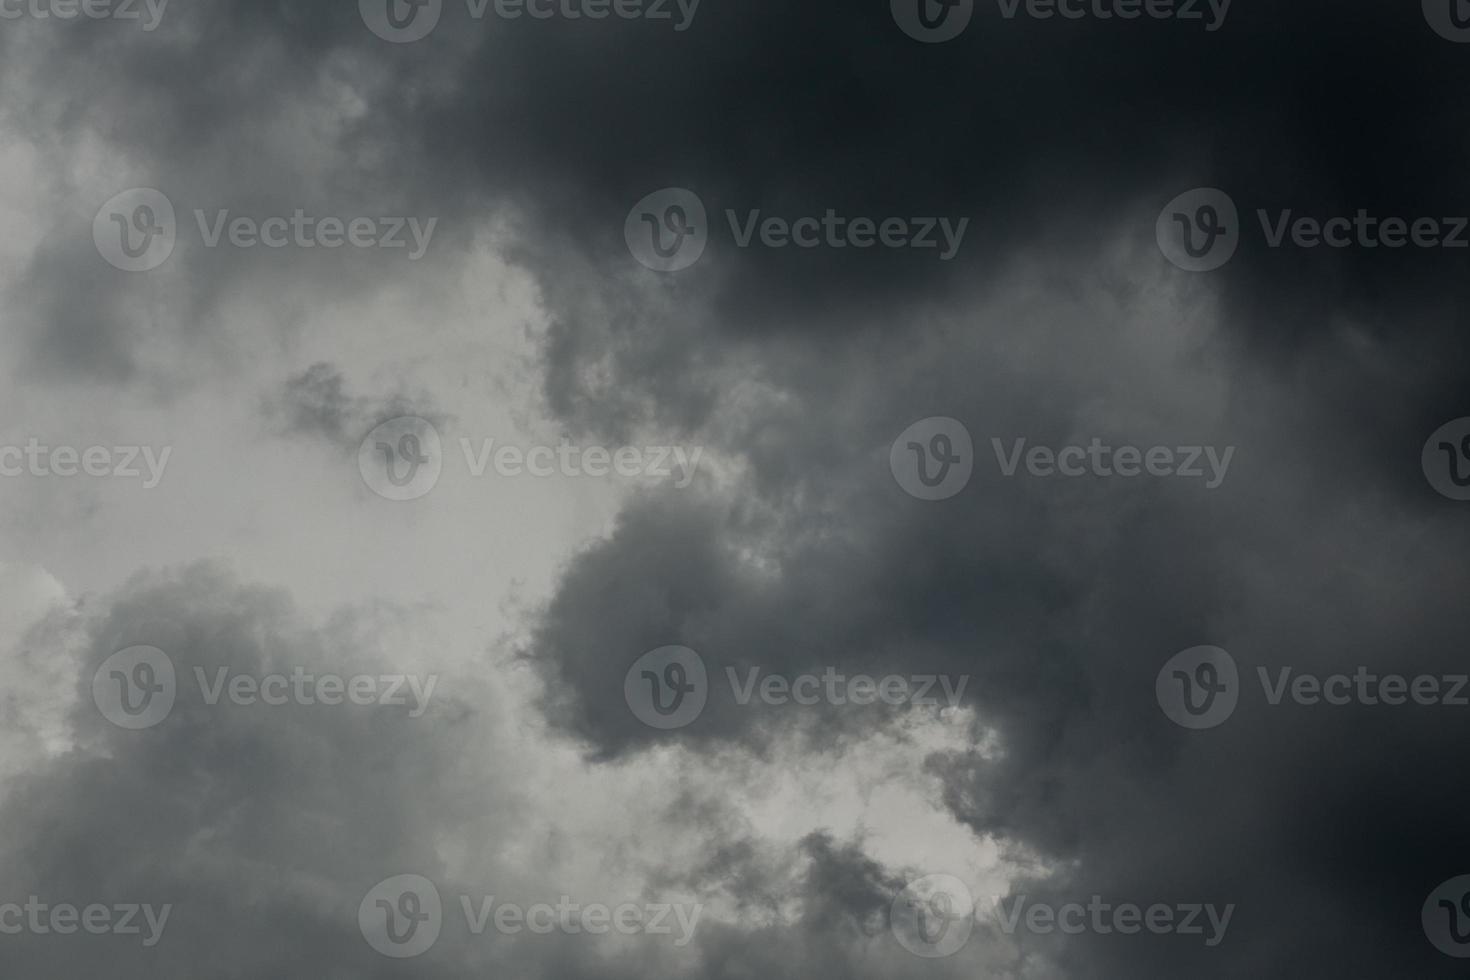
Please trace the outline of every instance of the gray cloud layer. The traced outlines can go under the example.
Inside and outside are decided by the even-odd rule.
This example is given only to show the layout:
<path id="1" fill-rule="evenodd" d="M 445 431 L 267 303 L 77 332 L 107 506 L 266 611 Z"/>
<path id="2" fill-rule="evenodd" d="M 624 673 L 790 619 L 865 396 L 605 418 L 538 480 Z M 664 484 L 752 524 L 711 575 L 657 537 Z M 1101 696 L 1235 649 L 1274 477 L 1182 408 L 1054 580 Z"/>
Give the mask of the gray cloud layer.
<path id="1" fill-rule="evenodd" d="M 1418 454 L 1436 425 L 1466 412 L 1463 261 L 1458 252 L 1268 249 L 1255 229 L 1255 208 L 1411 217 L 1468 214 L 1458 95 L 1470 73 L 1463 50 L 1431 33 L 1414 5 L 1237 2 L 1220 32 L 1178 23 L 1004 20 L 983 4 L 969 32 L 948 45 L 912 43 L 895 29 L 885 4 L 793 6 L 706 0 L 689 31 L 619 20 L 468 22 L 456 3 L 430 38 L 389 46 L 368 32 L 353 7 L 233 2 L 175 8 L 157 34 L 21 23 L 4 42 L 16 95 L 7 117 L 52 159 L 69 162 L 97 137 L 119 153 L 117 188 L 57 166 L 63 199 L 12 297 L 20 359 L 45 376 L 129 385 L 165 369 L 148 359 L 158 342 L 204 361 L 228 342 L 221 309 L 256 295 L 285 338 L 309 305 L 427 274 L 386 256 L 181 250 L 170 266 L 130 277 L 104 265 L 84 236 L 93 211 L 114 189 L 157 185 L 187 210 L 440 215 L 431 259 L 459 254 L 493 225 L 499 246 L 539 282 L 549 319 L 541 366 L 546 407 L 567 427 L 591 437 L 625 438 L 647 429 L 710 447 L 732 463 L 719 479 L 634 501 L 570 566 L 519 648 L 547 685 L 541 708 L 598 765 L 619 767 L 676 744 L 674 783 L 735 748 L 766 752 L 785 738 L 817 751 L 897 727 L 904 713 L 742 707 L 721 694 L 689 729 L 655 733 L 628 712 L 623 673 L 645 650 L 683 643 L 712 669 L 969 674 L 975 751 L 934 753 L 927 766 L 943 782 L 940 803 L 981 838 L 1039 857 L 1058 873 L 1016 883 L 1034 899 L 1236 903 L 1228 941 L 1208 950 L 1182 936 L 1034 936 L 995 975 L 1089 980 L 1143 976 L 1449 976 L 1452 967 L 1423 938 L 1419 903 L 1441 881 L 1464 871 L 1466 797 L 1451 771 L 1464 708 L 1271 707 L 1249 698 L 1226 726 L 1198 733 L 1173 727 L 1154 704 L 1154 675 L 1172 653 L 1203 642 L 1227 648 L 1254 689 L 1255 671 L 1463 673 L 1467 540 L 1459 511 L 1424 485 Z M 444 950 L 404 968 L 376 958 L 353 931 L 356 898 L 379 877 L 405 870 L 457 873 L 433 846 L 471 808 L 454 775 L 466 705 L 414 725 L 373 711 L 222 722 L 186 711 L 139 739 L 80 712 L 83 747 L 22 777 L 0 818 L 13 891 L 180 902 L 179 941 L 127 963 L 106 943 L 5 942 L 0 955 L 17 974 L 472 976 L 501 954 Z M 797 903 L 796 914 L 764 925 L 717 923 L 701 933 L 691 963 L 639 949 L 612 963 L 580 946 L 515 956 L 523 976 L 932 976 L 959 966 L 922 961 L 880 944 L 884 913 L 908 873 L 952 868 L 886 868 L 861 843 L 809 836 L 795 853 L 770 854 L 752 831 L 711 815 L 718 801 L 671 808 L 669 825 L 706 834 L 708 865 L 664 874 L 748 910 Z M 723 230 L 693 270 L 657 277 L 629 257 L 620 236 L 627 210 L 666 185 L 696 189 L 717 226 L 724 210 L 971 218 L 966 246 L 951 263 L 926 252 L 736 249 Z M 202 569 L 138 582 L 90 626 L 77 682 L 126 642 L 124 622 L 162 616 L 178 624 L 183 659 L 251 661 L 249 644 L 202 640 L 282 622 L 306 657 L 339 664 L 354 655 L 340 638 L 291 624 L 289 604 Z M 1187 481 L 1003 478 L 990 439 L 1237 447 L 1230 478 L 1217 491 Z M 1229 190 L 1251 230 L 1230 266 L 1193 278 L 1165 265 L 1151 239 L 1158 209 L 1178 192 L 1208 184 Z M 954 500 L 927 505 L 904 495 L 888 473 L 888 444 L 925 416 L 960 418 L 977 444 L 976 477 Z M 274 423 L 348 447 L 376 407 L 323 367 L 291 380 Z"/>

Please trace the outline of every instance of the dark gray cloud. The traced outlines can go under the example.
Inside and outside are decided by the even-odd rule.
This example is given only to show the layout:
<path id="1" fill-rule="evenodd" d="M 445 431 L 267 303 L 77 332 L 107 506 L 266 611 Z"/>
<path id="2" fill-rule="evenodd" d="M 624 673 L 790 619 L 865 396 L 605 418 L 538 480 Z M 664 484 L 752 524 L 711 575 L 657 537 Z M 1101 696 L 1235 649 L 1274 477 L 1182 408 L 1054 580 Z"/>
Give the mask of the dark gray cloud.
<path id="1" fill-rule="evenodd" d="M 897 31 L 886 6 L 704 2 L 687 32 L 651 22 L 471 21 L 451 2 L 436 33 L 412 46 L 381 42 L 352 6 L 222 3 L 182 8 L 156 36 L 30 26 L 6 40 L 19 93 L 10 116 L 59 162 L 89 133 L 127 150 L 127 184 L 154 183 L 187 208 L 438 215 L 448 256 L 499 220 L 503 252 L 537 279 L 548 316 L 542 386 L 548 410 L 577 433 L 620 438 L 652 429 L 707 446 L 732 463 L 719 479 L 630 502 L 609 535 L 576 556 L 520 648 L 547 684 L 543 714 L 600 765 L 625 765 L 672 743 L 713 765 L 735 746 L 761 753 L 785 738 L 817 750 L 905 723 L 901 710 L 739 706 L 722 690 L 689 728 L 660 733 L 637 721 L 622 698 L 623 673 L 645 651 L 671 643 L 698 649 L 716 677 L 726 669 L 968 674 L 974 750 L 931 757 L 947 808 L 981 838 L 1036 856 L 1057 873 L 1015 884 L 1035 899 L 1236 903 L 1229 939 L 1213 950 L 1180 936 L 1029 937 L 1005 969 L 1017 977 L 1451 975 L 1419 929 L 1419 904 L 1438 882 L 1464 872 L 1463 796 L 1448 768 L 1467 726 L 1461 708 L 1265 705 L 1255 669 L 1452 674 L 1462 670 L 1466 536 L 1460 512 L 1426 485 L 1417 460 L 1426 434 L 1465 410 L 1464 258 L 1454 249 L 1268 248 L 1255 210 L 1440 218 L 1470 213 L 1458 132 L 1465 49 L 1435 35 L 1414 4 L 1236 1 L 1221 31 L 1178 22 L 1004 19 L 987 3 L 959 40 L 921 46 Z M 449 736 L 385 734 L 364 721 L 297 733 L 192 729 L 185 711 L 172 737 L 143 742 L 93 730 L 100 749 L 30 773 L 9 801 L 12 880 L 185 892 L 239 931 L 171 950 L 152 976 L 215 961 L 248 976 L 308 966 L 320 974 L 403 975 L 368 959 L 335 912 L 376 866 L 439 868 L 423 832 L 442 826 Z M 374 258 L 183 251 L 159 274 L 113 274 L 84 238 L 97 199 L 49 226 L 15 297 L 33 358 L 56 372 L 114 384 L 136 379 L 147 335 L 189 346 L 223 330 L 220 305 L 259 288 L 289 336 L 303 307 L 421 273 Z M 884 868 L 857 845 L 809 837 L 794 884 L 746 829 L 710 821 L 710 859 L 684 876 L 752 908 L 802 902 L 795 926 L 713 927 L 699 943 L 699 976 L 855 975 L 886 900 L 916 868 Z M 989 439 L 1057 445 L 1099 437 L 1118 444 L 1236 446 L 1231 476 L 1215 491 L 1184 480 L 1002 478 Z M 923 251 L 734 248 L 725 209 L 773 214 L 969 218 L 966 242 L 952 262 Z M 1232 651 L 1253 694 L 1220 729 L 1190 733 L 1169 723 L 1154 700 L 1154 675 L 1172 653 L 1206 642 Z M 1153 244 L 1154 218 L 1173 196 L 1199 185 L 1227 189 L 1239 207 L 1244 243 L 1228 267 L 1197 277 L 1168 266 Z M 930 505 L 903 494 L 888 472 L 889 443 L 914 420 L 941 414 L 962 420 L 976 439 L 976 475 L 960 497 Z M 632 203 L 667 185 L 697 191 L 715 240 L 691 270 L 658 276 L 633 263 L 620 234 Z M 349 446 L 373 408 L 321 365 L 287 381 L 273 417 L 289 431 Z M 189 580 L 124 598 L 185 621 L 264 601 Z M 298 866 L 314 870 L 297 902 L 250 902 L 252 881 Z M 380 850 L 300 834 L 308 813 L 371 836 Z M 148 832 L 97 857 L 119 807 Z M 51 63 L 80 65 L 60 85 L 22 45 L 43 36 Z M 56 972 L 55 950 L 20 944 L 15 965 Z M 890 976 L 931 966 L 888 948 L 874 962 Z M 572 977 L 592 961 L 559 951 L 546 974 Z M 670 814 L 680 828 L 711 820 L 708 803 Z M 478 963 L 432 961 L 445 977 Z M 605 976 L 648 966 L 598 963 Z M 259 935 L 291 937 L 276 955 Z"/>
<path id="2" fill-rule="evenodd" d="M 665 734 L 638 723 L 620 702 L 621 675 L 643 651 L 674 642 L 700 650 L 713 675 L 754 664 L 788 675 L 832 665 L 847 673 L 968 673 L 977 747 L 993 738 L 1001 750 L 936 755 L 929 764 L 945 782 L 947 805 L 978 834 L 1036 854 L 1063 873 L 1015 884 L 1032 901 L 1234 902 L 1238 908 L 1225 944 L 1211 950 L 1180 936 L 1022 937 L 1020 952 L 1071 977 L 1154 975 L 1234 976 L 1262 962 L 1309 975 L 1389 975 L 1406 963 L 1425 976 L 1449 975 L 1450 962 L 1426 944 L 1417 917 L 1425 895 L 1457 869 L 1456 796 L 1440 748 L 1466 725 L 1455 707 L 1267 707 L 1255 671 L 1461 674 L 1463 528 L 1419 472 L 1418 449 L 1427 433 L 1413 366 L 1366 362 L 1353 337 L 1320 342 L 1312 383 L 1226 338 L 1228 305 L 1214 333 L 1173 319 L 1178 295 L 1142 288 L 1110 293 L 1105 271 L 1068 302 L 1019 282 L 1020 302 L 975 303 L 966 330 L 940 330 L 924 343 L 877 345 L 832 364 L 816 343 L 769 370 L 779 398 L 722 412 L 703 434 L 749 461 L 749 475 L 726 494 L 635 504 L 616 532 L 571 567 L 534 645 L 561 695 L 551 714 L 604 753 L 632 752 L 674 739 L 715 749 L 734 740 L 761 746 L 794 719 L 827 734 L 898 720 L 878 709 L 736 706 L 718 681 L 704 714 L 688 728 Z M 1237 446 L 1228 479 L 1215 491 L 1184 480 L 1002 478 L 990 438 L 1056 445 L 1097 436 L 1132 444 Z M 1237 658 L 1250 695 L 1221 729 L 1190 733 L 1169 723 L 1154 700 L 1154 676 L 1173 653 L 1204 642 L 1224 646 Z M 960 497 L 930 505 L 905 496 L 888 473 L 888 443 L 912 420 L 936 413 L 965 420 L 976 440 L 976 476 Z M 1366 430 L 1357 427 L 1341 378 L 1370 376 L 1384 406 Z"/>

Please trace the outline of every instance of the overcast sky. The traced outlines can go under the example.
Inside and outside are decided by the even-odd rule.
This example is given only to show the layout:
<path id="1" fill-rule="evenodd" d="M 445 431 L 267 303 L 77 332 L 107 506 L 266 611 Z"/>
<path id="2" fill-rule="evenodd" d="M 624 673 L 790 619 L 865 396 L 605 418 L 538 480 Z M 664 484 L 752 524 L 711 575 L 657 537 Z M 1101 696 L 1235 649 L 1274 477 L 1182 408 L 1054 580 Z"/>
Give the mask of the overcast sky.
<path id="1" fill-rule="evenodd" d="M 1467 736 L 1470 516 L 1470 143 L 1470 10 L 1463 1 L 889 0 L 816 4 L 721 0 L 0 0 L 0 366 L 0 972 L 14 977 L 631 978 L 899 980 L 1461 976 L 1470 941 L 1470 834 L 1457 764 Z M 637 908 L 629 928 L 586 929 L 588 907 Z M 493 912 L 567 906 L 544 933 Z"/>

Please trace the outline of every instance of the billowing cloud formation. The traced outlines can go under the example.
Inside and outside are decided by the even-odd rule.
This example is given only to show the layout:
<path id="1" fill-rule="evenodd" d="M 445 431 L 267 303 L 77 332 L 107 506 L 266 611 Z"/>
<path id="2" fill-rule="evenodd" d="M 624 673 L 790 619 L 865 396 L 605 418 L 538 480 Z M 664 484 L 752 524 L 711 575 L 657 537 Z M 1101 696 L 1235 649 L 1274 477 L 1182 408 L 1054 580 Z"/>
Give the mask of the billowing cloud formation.
<path id="1" fill-rule="evenodd" d="M 510 956 L 526 975 L 1450 975 L 1418 911 L 1439 882 L 1462 873 L 1461 803 L 1447 761 L 1466 728 L 1461 707 L 1270 702 L 1282 667 L 1297 674 L 1461 674 L 1465 527 L 1420 472 L 1420 446 L 1444 421 L 1464 413 L 1463 264 L 1455 247 L 1388 246 L 1384 219 L 1434 219 L 1446 234 L 1470 211 L 1458 144 L 1463 47 L 1432 31 L 1415 5 L 1235 0 L 1217 31 L 1201 21 L 1005 16 L 1007 4 L 978 4 L 964 34 L 943 44 L 918 44 L 896 27 L 887 5 L 700 4 L 685 31 L 655 19 L 475 18 L 449 2 L 437 29 L 412 45 L 376 38 L 352 4 L 175 7 L 153 33 L 113 24 L 18 21 L 5 51 L 14 138 L 38 154 L 30 243 L 7 283 L 20 361 L 50 379 L 147 388 L 163 397 L 194 371 L 230 371 L 230 352 L 292 344 L 314 309 L 395 287 L 429 289 L 452 281 L 448 269 L 486 241 L 539 284 L 546 327 L 537 337 L 544 407 L 578 439 L 627 439 L 648 430 L 709 448 L 725 464 L 682 491 L 635 497 L 568 565 L 554 593 L 515 642 L 550 744 L 592 763 L 560 761 L 576 786 L 605 785 L 640 766 L 706 782 L 651 822 L 675 846 L 669 865 L 618 854 L 649 880 L 730 905 L 688 950 L 452 942 L 413 966 L 427 975 L 467 976 Z M 141 611 L 182 623 L 182 664 L 260 655 L 227 640 L 245 620 L 269 626 L 294 614 L 267 598 L 194 570 L 181 580 L 132 585 L 83 631 L 76 749 L 39 762 L 6 796 L 9 876 L 19 890 L 136 892 L 208 911 L 145 965 L 150 977 L 216 963 L 216 972 L 402 975 L 353 935 L 361 893 L 390 872 L 460 883 L 459 863 L 498 838 L 479 814 L 517 808 L 518 751 L 510 729 L 480 742 L 468 781 L 461 759 L 479 712 L 469 691 L 435 707 L 423 725 L 392 713 L 267 711 L 203 723 L 187 701 L 163 727 L 116 731 L 86 713 L 91 671 Z M 842 759 L 873 738 L 905 740 L 926 751 L 931 800 L 1012 863 L 998 884 L 925 854 L 921 864 L 853 835 L 811 836 L 715 819 L 757 783 L 742 766 L 791 758 Z M 930 962 L 904 953 L 882 930 L 883 910 L 912 873 L 947 873 L 1042 901 L 1234 906 L 1228 935 L 977 932 L 962 957 Z M 873 676 L 967 677 L 960 710 L 741 703 L 724 678 L 751 670 L 791 677 L 830 670 Z M 440 220 L 417 262 L 405 250 L 209 245 L 198 212 Z M 156 186 L 180 218 L 175 254 L 146 275 L 111 269 L 87 237 L 95 212 L 118 189 Z M 1153 241 L 1165 203 L 1197 186 L 1231 195 L 1240 246 L 1223 268 L 1193 275 L 1168 264 Z M 1227 649 L 1239 668 L 1239 706 L 1216 728 L 1189 731 L 1156 700 L 1156 674 L 1174 653 L 1205 643 Z M 708 706 L 689 725 L 669 731 L 639 720 L 624 696 L 633 662 L 670 645 L 696 651 L 713 679 Z M 903 490 L 889 462 L 897 436 L 923 418 L 957 419 L 974 443 L 973 475 L 957 494 L 924 502 Z M 670 186 L 699 196 L 704 255 L 679 272 L 650 273 L 628 253 L 629 208 Z M 1027 451 L 1099 444 L 1214 460 L 1213 477 L 1036 473 Z M 298 375 L 286 388 L 284 428 L 348 446 L 373 402 L 349 395 L 329 368 Z M 23 973 L 115 966 L 115 949 L 24 940 L 6 950 Z M 951 248 L 858 247 L 853 219 L 931 227 Z M 1373 244 L 1305 245 L 1289 223 L 1371 216 Z M 356 660 L 354 633 L 283 626 L 311 664 Z M 848 238 L 778 245 L 758 221 L 841 218 Z M 527 846 L 597 867 L 588 828 Z M 908 726 L 967 725 L 965 743 L 929 745 Z M 114 814 L 126 811 L 129 835 L 116 840 Z"/>

